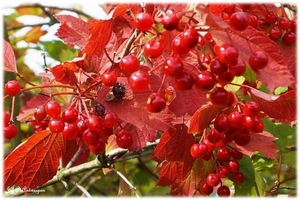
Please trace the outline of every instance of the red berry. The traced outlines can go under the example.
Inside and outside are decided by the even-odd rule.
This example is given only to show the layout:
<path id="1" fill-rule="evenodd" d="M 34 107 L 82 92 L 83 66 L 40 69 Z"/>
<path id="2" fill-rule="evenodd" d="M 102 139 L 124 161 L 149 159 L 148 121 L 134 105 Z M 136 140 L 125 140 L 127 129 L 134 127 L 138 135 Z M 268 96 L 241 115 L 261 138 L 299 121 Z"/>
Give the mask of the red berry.
<path id="1" fill-rule="evenodd" d="M 215 144 L 216 143 L 220 141 L 220 134 L 217 130 L 213 128 L 212 130 L 211 128 L 211 130 L 207 136 L 207 140 L 210 142 Z"/>
<path id="2" fill-rule="evenodd" d="M 88 128 L 84 119 L 81 119 L 77 121 L 76 124 L 78 131 L 78 135 L 82 136 L 83 132 L 88 129 Z"/>
<path id="3" fill-rule="evenodd" d="M 45 106 L 45 111 L 50 117 L 55 118 L 59 116 L 61 112 L 61 107 L 59 103 L 55 101 L 52 100 L 48 102 Z"/>
<path id="4" fill-rule="evenodd" d="M 151 29 L 154 22 L 153 18 L 150 13 L 141 12 L 143 13 L 139 13 L 136 15 L 135 22 L 135 26 L 138 30 L 143 31 L 147 31 Z"/>
<path id="5" fill-rule="evenodd" d="M 229 72 L 234 76 L 240 76 L 244 74 L 246 70 L 246 65 L 244 61 L 245 60 L 243 60 L 239 58 L 238 58 L 236 63 L 232 64 L 229 64 L 228 67 Z"/>
<path id="6" fill-rule="evenodd" d="M 131 75 L 131 74 L 139 69 L 140 65 L 138 58 L 134 55 L 128 55 L 121 58 L 119 65 L 120 69 L 124 72 L 123 73 L 128 76 Z"/>
<path id="7" fill-rule="evenodd" d="M 254 28 L 256 28 L 258 25 L 258 17 L 252 14 L 247 13 L 249 21 L 249 25 Z"/>
<path id="8" fill-rule="evenodd" d="M 46 118 L 47 114 L 45 110 L 45 107 L 43 106 L 39 106 L 41 107 L 37 107 L 35 110 L 34 115 L 35 120 L 40 121 L 44 120 Z"/>
<path id="9" fill-rule="evenodd" d="M 260 122 L 259 118 L 257 116 L 253 117 L 251 117 L 247 116 L 246 118 L 245 116 L 245 123 L 244 121 L 245 126 L 248 131 L 248 132 L 252 133 L 250 132 L 255 132 Z"/>
<path id="10" fill-rule="evenodd" d="M 227 164 L 227 166 L 230 172 L 238 172 L 240 167 L 240 165 L 238 161 L 236 160 L 230 160 Z"/>
<path id="11" fill-rule="evenodd" d="M 78 118 L 78 110 L 75 108 L 71 107 L 66 109 L 65 109 L 62 114 L 62 119 L 65 121 L 63 122 L 70 123 L 74 123 Z"/>
<path id="12" fill-rule="evenodd" d="M 222 162 L 228 162 L 230 160 L 231 154 L 230 150 L 225 146 L 221 148 L 217 151 L 217 159 Z"/>
<path id="13" fill-rule="evenodd" d="M 91 131 L 88 129 L 87 129 L 83 132 L 82 136 L 83 142 L 88 145 L 95 145 L 98 141 L 99 137 L 97 133 L 98 132 Z"/>
<path id="14" fill-rule="evenodd" d="M 235 134 L 234 137 L 234 141 L 237 145 L 241 146 L 245 146 L 245 145 L 249 144 L 249 143 L 251 140 L 251 134 L 248 134 L 240 133 L 239 132 Z"/>
<path id="15" fill-rule="evenodd" d="M 260 110 L 259 109 L 259 105 L 254 101 L 249 101 L 245 103 L 243 110 L 245 115 L 250 117 L 254 117 L 258 115 Z"/>
<path id="16" fill-rule="evenodd" d="M 215 144 L 214 144 L 210 142 L 206 139 L 206 141 L 205 139 L 203 143 L 205 143 L 208 149 L 207 150 L 208 152 L 212 152 L 215 148 Z"/>
<path id="17" fill-rule="evenodd" d="M 268 12 L 265 16 L 265 21 L 270 24 L 275 24 L 277 22 L 278 18 L 277 14 L 275 12 L 271 11 L 272 12 Z"/>
<path id="18" fill-rule="evenodd" d="M 102 128 L 98 131 L 98 135 L 101 135 L 99 136 L 106 138 L 104 137 L 108 137 L 113 134 L 113 128 L 108 128 L 104 126 L 102 126 Z"/>
<path id="19" fill-rule="evenodd" d="M 21 86 L 19 82 L 15 80 L 11 80 L 7 82 L 4 87 L 5 93 L 10 96 L 17 96 L 19 94 L 21 90 Z"/>
<path id="20" fill-rule="evenodd" d="M 3 112 L 3 123 L 4 127 L 8 126 L 9 125 L 11 120 L 10 121 L 10 116 L 7 112 Z"/>
<path id="21" fill-rule="evenodd" d="M 102 123 L 100 119 L 97 115 L 93 114 L 89 116 L 86 121 L 86 125 L 90 131 L 98 133 L 100 130 L 102 126 Z"/>
<path id="22" fill-rule="evenodd" d="M 219 75 L 227 71 L 227 67 L 226 65 L 221 63 L 218 59 L 215 59 L 211 60 L 210 66 L 210 70 L 213 74 L 218 75 Z"/>
<path id="23" fill-rule="evenodd" d="M 247 14 L 244 12 L 235 12 L 237 13 L 233 13 L 230 18 L 230 26 L 234 29 L 240 31 L 241 31 L 245 30 L 248 26 L 249 24 L 249 20 Z"/>
<path id="24" fill-rule="evenodd" d="M 263 51 L 257 51 L 249 57 L 249 65 L 250 65 L 252 69 L 256 70 L 265 68 L 268 64 L 268 58 L 267 54 Z"/>
<path id="25" fill-rule="evenodd" d="M 244 120 L 245 118 L 244 114 L 243 114 L 238 111 L 232 111 L 228 116 L 228 120 L 231 127 L 239 127 L 243 125 L 244 124 Z"/>
<path id="26" fill-rule="evenodd" d="M 183 91 L 191 89 L 194 83 L 194 79 L 192 74 L 188 71 L 184 71 L 178 76 L 174 77 L 173 82 L 173 84 L 174 88 L 179 90 Z"/>
<path id="27" fill-rule="evenodd" d="M 116 114 L 112 111 L 107 111 L 109 112 L 106 112 L 102 118 L 102 122 L 103 126 L 105 126 L 107 128 L 112 128 L 117 124 L 118 120 L 118 118 Z"/>
<path id="28" fill-rule="evenodd" d="M 114 86 L 117 81 L 117 77 L 115 73 L 111 71 L 108 71 L 106 72 L 102 75 L 101 80 L 105 86 L 110 87 Z"/>
<path id="29" fill-rule="evenodd" d="M 282 30 L 277 26 L 273 26 L 269 31 L 269 36 L 272 40 L 276 40 L 280 38 L 281 38 L 282 34 Z"/>
<path id="30" fill-rule="evenodd" d="M 175 77 L 179 75 L 183 72 L 184 65 L 183 64 L 180 57 L 178 56 L 171 56 L 165 60 L 163 70 L 164 74 L 169 75 L 167 76 Z"/>
<path id="31" fill-rule="evenodd" d="M 173 40 L 171 46 L 173 52 L 178 55 L 183 55 L 189 52 L 190 50 L 191 49 L 187 47 L 182 45 L 182 41 L 181 43 L 182 38 L 180 36 L 182 35 L 180 34 L 176 36 Z"/>
<path id="32" fill-rule="evenodd" d="M 296 38 L 296 33 L 292 31 L 288 31 L 284 34 L 283 39 L 283 40 L 286 44 L 290 45 L 295 44 L 297 39 Z"/>
<path id="33" fill-rule="evenodd" d="M 225 115 L 220 115 L 216 117 L 214 121 L 214 127 L 217 131 L 222 132 L 226 132 L 229 128 L 229 124 L 228 117 Z"/>
<path id="34" fill-rule="evenodd" d="M 291 25 L 292 25 L 291 21 L 287 18 L 285 17 L 281 17 L 278 22 L 278 26 L 283 30 L 287 30 L 290 29 Z"/>
<path id="35" fill-rule="evenodd" d="M 213 187 L 209 185 L 205 182 L 201 182 L 199 188 L 201 194 L 206 195 L 210 195 L 213 191 Z"/>
<path id="36" fill-rule="evenodd" d="M 96 155 L 101 154 L 105 151 L 105 146 L 106 146 L 102 139 L 98 139 L 97 143 L 96 143 L 93 145 L 89 145 L 89 150 Z"/>
<path id="37" fill-rule="evenodd" d="M 129 80 L 129 84 L 131 89 L 136 92 L 142 92 L 148 89 L 150 81 L 148 73 L 144 71 L 140 70 L 138 70 L 130 75 Z"/>
<path id="38" fill-rule="evenodd" d="M 201 71 L 195 79 L 194 81 L 194 85 L 199 89 L 203 91 L 208 91 L 212 89 L 216 84 L 216 79 L 215 75 L 211 72 L 207 71 Z"/>
<path id="39" fill-rule="evenodd" d="M 239 53 L 237 49 L 233 46 L 227 43 L 220 46 L 215 53 L 216 53 L 219 61 L 224 64 L 232 64 L 236 63 L 237 59 L 239 55 Z"/>
<path id="40" fill-rule="evenodd" d="M 198 143 L 193 145 L 192 145 L 190 149 L 190 154 L 193 156 L 191 157 L 198 158 L 202 156 L 207 153 L 208 149 L 207 145 L 204 143 Z"/>
<path id="41" fill-rule="evenodd" d="M 159 93 L 151 93 L 147 100 L 147 104 L 146 106 L 148 111 L 151 112 L 156 113 L 162 111 L 166 106 L 166 100 L 165 96 L 161 93 L 157 92 Z"/>
<path id="42" fill-rule="evenodd" d="M 184 31 L 180 37 L 181 46 L 188 47 L 186 48 L 191 48 L 195 47 L 198 43 L 199 38 L 199 34 L 198 31 L 197 31 L 193 28 L 189 28 Z"/>
<path id="43" fill-rule="evenodd" d="M 231 152 L 231 154 L 232 158 L 238 160 L 242 159 L 243 155 L 244 154 L 239 151 L 235 149 L 234 148 Z"/>
<path id="44" fill-rule="evenodd" d="M 217 193 L 219 197 L 229 197 L 230 195 L 230 190 L 227 186 L 223 185 L 224 186 L 220 186 L 217 190 Z"/>
<path id="45" fill-rule="evenodd" d="M 229 4 L 225 4 L 225 7 L 223 11 L 224 12 L 228 14 L 232 14 L 235 10 L 236 5 L 235 4 L 227 3 Z"/>
<path id="46" fill-rule="evenodd" d="M 212 104 L 215 105 L 220 105 L 224 106 L 225 105 L 227 101 L 228 96 L 227 92 L 228 93 L 223 87 L 215 87 L 211 92 L 209 95 L 209 98 Z"/>
<path id="47" fill-rule="evenodd" d="M 217 78 L 216 78 L 218 83 L 222 86 L 224 86 L 232 82 L 234 78 L 234 75 L 230 73 L 232 72 L 227 71 L 217 76 Z"/>
<path id="48" fill-rule="evenodd" d="M 163 48 L 160 42 L 156 40 L 152 40 L 148 41 L 144 44 L 143 49 L 145 55 L 150 58 L 156 58 L 162 55 L 163 49 Z"/>
<path id="49" fill-rule="evenodd" d="M 230 173 L 230 171 L 228 167 L 229 166 L 224 165 L 222 165 L 218 167 L 216 171 L 216 175 L 221 178 L 227 178 Z"/>
<path id="50" fill-rule="evenodd" d="M 133 138 L 131 133 L 127 131 L 123 130 L 122 130 L 117 134 L 116 139 L 117 145 L 122 148 L 125 149 L 129 148 L 133 143 Z"/>
<path id="51" fill-rule="evenodd" d="M 63 120 L 60 118 L 54 118 L 50 120 L 48 126 L 51 132 L 54 133 L 61 133 L 64 129 L 65 124 Z"/>
<path id="52" fill-rule="evenodd" d="M 12 124 L 9 124 L 3 128 L 3 132 L 4 138 L 9 139 L 16 137 L 18 133 L 18 129 L 16 125 Z"/>
<path id="53" fill-rule="evenodd" d="M 63 129 L 62 133 L 65 139 L 70 140 L 75 139 L 77 137 L 78 133 L 78 128 L 73 124 L 71 124 L 65 123 L 64 130 Z"/>
<path id="54" fill-rule="evenodd" d="M 231 179 L 235 184 L 239 184 L 243 183 L 245 178 L 244 177 L 243 173 L 239 172 L 235 172 L 234 174 L 233 172 Z"/>
<path id="55" fill-rule="evenodd" d="M 166 13 L 161 22 L 164 28 L 164 29 L 169 30 L 170 30 L 170 31 L 175 29 L 178 25 L 180 20 L 176 15 L 175 13 L 170 10 L 167 10 Z"/>
<path id="56" fill-rule="evenodd" d="M 208 174 L 206 178 L 206 182 L 209 186 L 214 187 L 218 185 L 221 181 L 221 180 L 215 173 L 212 173 Z"/>

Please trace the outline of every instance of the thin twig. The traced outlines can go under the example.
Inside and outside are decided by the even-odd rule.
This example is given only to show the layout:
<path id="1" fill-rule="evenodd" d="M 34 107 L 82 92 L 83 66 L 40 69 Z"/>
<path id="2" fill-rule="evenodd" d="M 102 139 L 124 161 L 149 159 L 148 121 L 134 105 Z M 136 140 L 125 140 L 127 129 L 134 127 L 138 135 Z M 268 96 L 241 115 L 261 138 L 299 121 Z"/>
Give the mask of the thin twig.
<path id="1" fill-rule="evenodd" d="M 72 158 L 67 165 L 66 168 L 67 169 L 73 166 L 73 165 L 76 161 L 82 152 L 82 148 L 79 148 Z"/>
<path id="2" fill-rule="evenodd" d="M 86 197 L 91 198 L 92 198 L 92 197 L 87 190 L 78 183 L 72 180 L 68 181 L 71 182 L 73 184 L 79 189 L 83 192 L 83 195 L 84 193 Z"/>
<path id="3" fill-rule="evenodd" d="M 139 197 L 137 193 L 137 190 L 136 189 L 129 181 L 123 174 L 114 168 L 112 167 L 110 167 L 110 169 L 117 173 L 124 181 L 130 188 L 134 193 L 137 197 Z"/>

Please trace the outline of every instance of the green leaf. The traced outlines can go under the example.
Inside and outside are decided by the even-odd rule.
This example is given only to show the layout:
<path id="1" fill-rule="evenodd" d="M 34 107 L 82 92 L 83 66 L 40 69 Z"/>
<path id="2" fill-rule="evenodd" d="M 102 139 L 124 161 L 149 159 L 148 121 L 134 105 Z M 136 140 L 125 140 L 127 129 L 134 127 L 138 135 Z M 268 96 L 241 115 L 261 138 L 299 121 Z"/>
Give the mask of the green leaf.
<path id="1" fill-rule="evenodd" d="M 258 191 L 258 195 L 262 197 L 263 196 L 265 196 L 266 184 L 263 177 L 259 172 L 255 171 L 255 177 L 256 187 L 253 187 L 252 190 L 252 194 L 257 194 Z"/>
<path id="2" fill-rule="evenodd" d="M 39 43 L 43 45 L 43 47 L 38 47 L 38 50 L 41 50 L 46 51 L 49 56 L 54 59 L 58 61 L 62 61 L 60 59 L 60 54 L 63 49 L 69 49 L 66 44 L 58 40 L 53 40 L 55 41 L 43 41 Z"/>
<path id="3" fill-rule="evenodd" d="M 282 162 L 290 167 L 295 168 L 296 168 L 296 151 L 289 151 L 287 152 L 282 154 L 282 160 L 283 158 Z"/>

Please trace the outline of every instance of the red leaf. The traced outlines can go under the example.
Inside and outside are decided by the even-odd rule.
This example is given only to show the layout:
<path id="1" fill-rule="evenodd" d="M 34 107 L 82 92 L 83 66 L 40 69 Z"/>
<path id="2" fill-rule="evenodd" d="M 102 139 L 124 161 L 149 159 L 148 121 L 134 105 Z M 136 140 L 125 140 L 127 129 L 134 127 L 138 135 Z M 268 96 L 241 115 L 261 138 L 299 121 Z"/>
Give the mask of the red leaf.
<path id="1" fill-rule="evenodd" d="M 208 173 L 210 173 L 212 168 L 213 168 L 214 163 L 214 159 L 210 159 L 209 161 L 206 161 L 200 158 L 201 159 L 196 159 L 192 168 L 186 178 L 182 181 L 175 181 L 171 186 L 171 195 L 184 196 L 193 196 L 198 189 L 199 191 L 199 186 L 201 182 L 205 180 Z"/>
<path id="2" fill-rule="evenodd" d="M 212 120 L 225 108 L 220 106 L 215 106 L 211 104 L 207 104 L 205 105 L 204 105 L 196 111 L 190 120 L 190 124 L 189 126 L 188 133 L 201 133 L 204 129 L 208 127 Z"/>
<path id="3" fill-rule="evenodd" d="M 166 131 L 162 136 L 159 143 L 153 153 L 151 159 L 158 162 L 158 166 L 162 164 L 160 175 L 160 179 L 157 185 L 171 185 L 175 180 L 180 181 L 184 180 L 184 179 L 191 169 L 195 160 L 190 154 L 190 150 L 191 146 L 195 143 L 195 138 L 191 135 L 187 133 L 187 127 L 184 125 L 175 125 L 175 129 L 171 128 Z M 176 175 L 174 178 L 174 173 Z"/>
<path id="4" fill-rule="evenodd" d="M 66 140 L 66 152 L 62 159 L 63 159 L 63 165 L 66 166 L 70 161 L 73 157 L 79 148 L 78 143 L 77 145 L 76 139 L 72 139 L 74 140 Z M 76 166 L 85 162 L 89 160 L 88 159 L 90 152 L 88 148 L 85 148 L 81 153 L 79 157 L 78 157 L 73 165 L 74 166 Z"/>
<path id="5" fill-rule="evenodd" d="M 64 84 L 75 85 L 76 82 L 77 84 L 77 79 L 74 72 L 78 70 L 76 63 L 72 62 L 64 62 L 64 63 L 56 65 L 57 66 L 51 67 L 49 71 L 53 74 L 56 80 L 57 81 Z"/>
<path id="6" fill-rule="evenodd" d="M 3 57 L 3 67 L 5 71 L 14 72 L 18 72 L 17 70 L 16 59 L 13 48 L 12 47 L 7 41 L 3 40 L 4 47 Z"/>
<path id="7" fill-rule="evenodd" d="M 82 49 L 84 48 L 90 35 L 89 29 L 88 28 L 88 24 L 84 21 L 82 19 L 78 18 L 68 15 L 57 15 L 56 18 L 61 24 L 56 34 L 55 35 L 62 39 L 65 43 L 69 44 L 76 45 Z"/>
<path id="8" fill-rule="evenodd" d="M 25 122 L 27 120 L 31 118 L 33 118 L 33 114 L 35 110 L 37 107 L 45 105 L 45 104 L 50 98 L 49 96 L 43 95 L 38 94 L 26 102 L 26 105 L 22 107 L 20 111 L 18 117 L 17 115 L 17 120 L 21 122 Z"/>
<path id="9" fill-rule="evenodd" d="M 269 117 L 273 118 L 277 121 L 283 123 L 294 123 L 296 120 L 296 90 L 292 90 L 280 95 L 275 95 L 267 94 L 258 90 L 254 89 L 250 89 L 252 100 L 258 103 L 260 107 L 260 109 L 266 113 Z"/>
<path id="10" fill-rule="evenodd" d="M 277 138 L 276 138 L 271 134 L 269 132 L 263 131 L 264 132 L 260 133 L 251 134 L 251 141 L 247 145 L 243 146 L 236 145 L 235 143 L 231 143 L 231 146 L 242 152 L 242 153 L 251 157 L 256 151 L 258 151 L 263 154 L 267 157 L 273 159 L 275 159 L 278 151 L 278 148 L 274 142 Z"/>
<path id="11" fill-rule="evenodd" d="M 4 163 L 4 188 L 6 189 L 14 185 L 18 185 L 22 188 L 26 187 L 27 188 L 34 189 L 44 184 L 54 176 L 57 172 L 59 164 L 59 159 L 64 155 L 65 151 L 65 142 L 62 134 L 52 134 L 49 130 L 45 130 L 36 133 L 30 137 L 27 141 L 18 147 L 10 154 L 5 158 Z"/>
<path id="12" fill-rule="evenodd" d="M 112 33 L 112 24 L 113 24 L 111 19 L 107 20 L 93 20 L 89 21 L 89 29 L 91 33 L 91 37 L 90 37 L 86 46 L 83 51 L 89 55 L 93 55 L 100 56 L 104 53 L 104 49 L 105 47 L 108 43 L 111 37 Z"/>

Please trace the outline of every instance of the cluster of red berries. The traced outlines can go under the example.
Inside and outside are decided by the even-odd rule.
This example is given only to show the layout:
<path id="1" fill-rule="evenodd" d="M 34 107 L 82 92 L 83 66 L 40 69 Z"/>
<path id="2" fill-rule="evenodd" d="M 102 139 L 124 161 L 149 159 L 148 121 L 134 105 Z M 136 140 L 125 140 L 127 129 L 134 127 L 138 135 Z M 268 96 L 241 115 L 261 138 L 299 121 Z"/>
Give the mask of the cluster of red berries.
<path id="1" fill-rule="evenodd" d="M 18 127 L 12 122 L 11 117 L 7 112 L 4 112 L 3 115 L 3 122 L 4 128 L 3 130 L 4 138 L 9 139 L 16 137 L 18 133 Z M 19 82 L 15 80 L 11 80 L 4 84 L 4 90 L 6 95 L 14 97 L 18 95 L 21 91 L 21 86 Z"/>
<path id="2" fill-rule="evenodd" d="M 98 103 L 95 104 L 91 112 L 87 115 L 80 113 L 77 108 L 73 107 L 69 107 L 63 110 L 60 104 L 56 101 L 50 100 L 43 106 L 36 108 L 34 115 L 34 121 L 30 122 L 34 125 L 34 130 L 42 130 L 48 127 L 51 132 L 58 134 L 62 134 L 65 139 L 70 140 L 77 138 L 80 138 L 89 148 L 94 154 L 99 154 L 105 151 L 105 143 L 108 137 L 114 134 L 114 129 L 118 124 L 118 118 L 116 114 L 110 110 L 106 110 L 102 104 Z M 119 147 L 123 148 L 127 148 L 131 146 L 133 142 L 132 136 L 130 132 L 122 130 L 116 135 L 116 140 Z"/>

